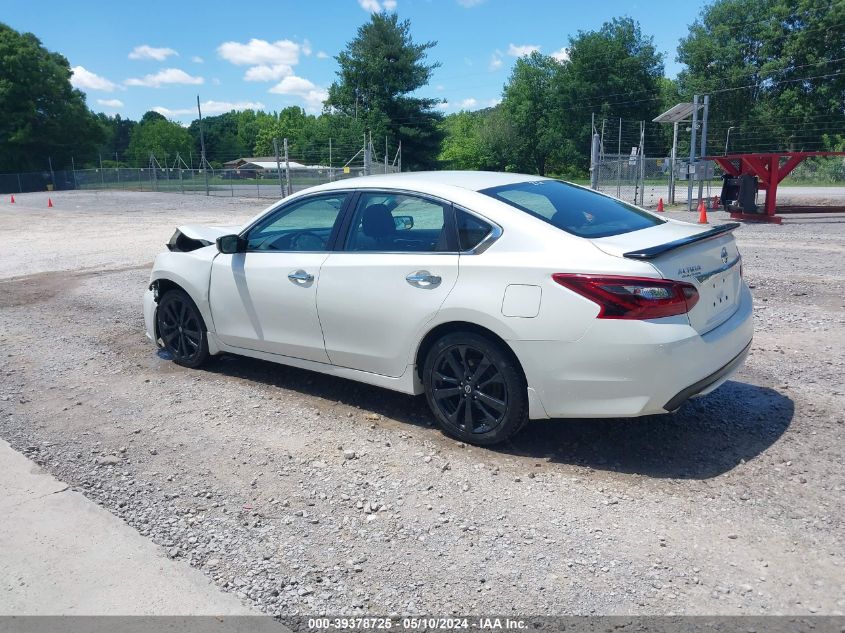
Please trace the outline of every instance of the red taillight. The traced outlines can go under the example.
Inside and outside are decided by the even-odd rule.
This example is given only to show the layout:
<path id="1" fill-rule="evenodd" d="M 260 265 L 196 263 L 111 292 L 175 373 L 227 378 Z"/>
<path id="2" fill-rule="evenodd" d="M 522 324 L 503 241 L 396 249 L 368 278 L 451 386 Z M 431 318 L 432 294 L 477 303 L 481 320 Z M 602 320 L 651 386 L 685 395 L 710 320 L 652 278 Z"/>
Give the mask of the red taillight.
<path id="1" fill-rule="evenodd" d="M 612 319 L 629 319 L 644 320 L 688 313 L 698 301 L 699 295 L 694 285 L 684 282 L 658 279 L 635 277 L 559 273 L 551 275 L 555 282 L 597 303 L 601 308 L 597 318 Z"/>

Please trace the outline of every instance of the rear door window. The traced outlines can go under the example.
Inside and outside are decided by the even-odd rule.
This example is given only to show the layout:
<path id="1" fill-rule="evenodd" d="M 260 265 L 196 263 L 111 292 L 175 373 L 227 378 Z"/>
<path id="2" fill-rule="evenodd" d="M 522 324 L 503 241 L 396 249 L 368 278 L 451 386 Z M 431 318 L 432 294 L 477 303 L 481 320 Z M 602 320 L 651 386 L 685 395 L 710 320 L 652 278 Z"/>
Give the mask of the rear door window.
<path id="1" fill-rule="evenodd" d="M 443 252 L 455 250 L 451 245 L 453 239 L 446 223 L 450 207 L 438 201 L 416 196 L 389 192 L 363 192 L 360 197 L 353 217 L 345 250 L 356 252 Z"/>
<path id="2" fill-rule="evenodd" d="M 576 236 L 587 238 L 600 238 L 640 230 L 664 223 L 665 221 L 634 206 L 578 186 L 554 180 L 541 180 L 517 183 L 486 189 L 481 192 Z"/>

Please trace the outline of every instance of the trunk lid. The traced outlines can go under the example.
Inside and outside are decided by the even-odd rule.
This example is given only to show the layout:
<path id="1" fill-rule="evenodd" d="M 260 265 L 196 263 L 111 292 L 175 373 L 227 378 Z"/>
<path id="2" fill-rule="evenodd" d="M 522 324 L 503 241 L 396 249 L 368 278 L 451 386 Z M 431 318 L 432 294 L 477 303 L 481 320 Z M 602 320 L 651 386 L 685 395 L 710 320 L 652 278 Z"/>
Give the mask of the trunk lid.
<path id="1" fill-rule="evenodd" d="M 688 314 L 690 324 L 702 335 L 728 320 L 738 310 L 741 285 L 740 258 L 731 227 L 724 225 L 713 227 L 671 221 L 647 229 L 608 237 L 590 240 L 597 248 L 613 256 L 644 260 L 651 264 L 663 278 L 687 282 L 693 284 L 699 292 L 699 301 Z"/>

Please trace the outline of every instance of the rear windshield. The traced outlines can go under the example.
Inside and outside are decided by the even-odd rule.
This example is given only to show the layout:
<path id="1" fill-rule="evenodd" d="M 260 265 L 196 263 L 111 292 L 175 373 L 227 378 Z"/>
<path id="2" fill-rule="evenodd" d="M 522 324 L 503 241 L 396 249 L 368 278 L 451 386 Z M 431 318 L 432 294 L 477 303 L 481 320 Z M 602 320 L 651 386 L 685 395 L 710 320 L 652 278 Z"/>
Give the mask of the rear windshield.
<path id="1" fill-rule="evenodd" d="M 539 180 L 512 184 L 486 189 L 481 192 L 579 237 L 596 238 L 611 236 L 639 230 L 660 224 L 666 221 L 626 203 L 565 182 L 553 180 Z"/>

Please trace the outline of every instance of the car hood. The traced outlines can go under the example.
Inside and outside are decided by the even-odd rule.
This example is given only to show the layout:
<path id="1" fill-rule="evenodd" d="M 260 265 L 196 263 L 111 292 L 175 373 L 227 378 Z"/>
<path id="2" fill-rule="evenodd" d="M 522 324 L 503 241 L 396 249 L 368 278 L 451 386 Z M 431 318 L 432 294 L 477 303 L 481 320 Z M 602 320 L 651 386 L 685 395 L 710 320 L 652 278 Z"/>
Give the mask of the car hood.
<path id="1" fill-rule="evenodd" d="M 182 225 L 177 228 L 182 234 L 191 239 L 208 241 L 210 243 L 214 243 L 218 237 L 239 232 L 241 228 L 239 225 L 227 226 L 213 226 L 191 225 Z"/>

